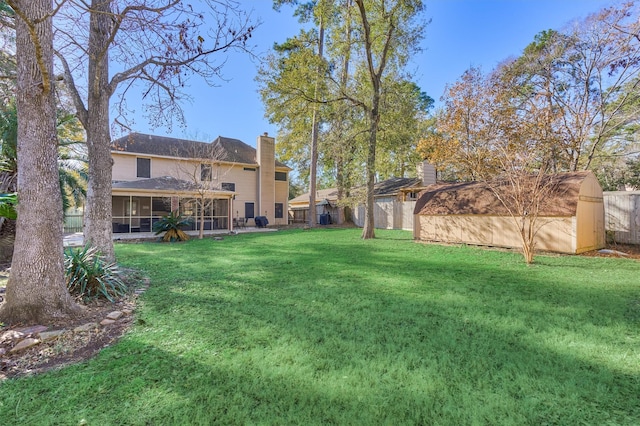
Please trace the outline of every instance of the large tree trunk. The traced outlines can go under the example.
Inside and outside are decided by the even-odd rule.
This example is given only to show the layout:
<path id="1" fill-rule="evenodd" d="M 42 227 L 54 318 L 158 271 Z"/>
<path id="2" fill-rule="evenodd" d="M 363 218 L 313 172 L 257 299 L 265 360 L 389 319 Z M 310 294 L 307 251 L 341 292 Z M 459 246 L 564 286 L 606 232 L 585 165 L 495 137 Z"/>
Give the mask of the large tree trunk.
<path id="1" fill-rule="evenodd" d="M 18 186 L 19 198 L 16 236 L 11 274 L 6 289 L 6 301 L 0 312 L 0 320 L 10 323 L 20 322 L 25 323 L 43 322 L 49 319 L 71 315 L 79 309 L 67 291 L 64 274 L 63 245 L 63 216 L 57 162 L 56 107 L 51 78 L 53 71 L 52 23 L 51 17 L 43 18 L 52 12 L 52 0 L 10 1 L 20 17 L 16 22 L 17 90 L 18 130 Z M 33 22 L 42 19 L 38 24 Z"/>
<path id="2" fill-rule="evenodd" d="M 366 198 L 366 205 L 364 223 L 362 235 L 362 239 L 370 239 L 375 238 L 374 207 L 375 166 L 376 156 L 377 133 L 378 121 L 377 106 L 370 113 L 370 128 L 368 148 L 368 153 L 366 166 L 367 182 L 366 189 L 367 193 Z M 379 96 L 374 95 L 375 100 Z M 378 103 L 374 100 L 374 105 Z"/>
<path id="3" fill-rule="evenodd" d="M 110 1 L 98 0 L 93 0 L 90 21 L 88 87 L 87 121 L 85 127 L 87 134 L 87 141 L 89 165 L 89 175 L 85 213 L 84 232 L 85 240 L 97 248 L 108 261 L 114 261 L 115 257 L 112 236 L 112 199 L 111 195 L 112 177 L 112 160 L 110 152 L 111 137 L 109 127 L 109 100 L 112 92 L 109 84 L 108 61 L 108 50 L 103 46 L 107 46 L 110 34 L 111 18 Z"/>

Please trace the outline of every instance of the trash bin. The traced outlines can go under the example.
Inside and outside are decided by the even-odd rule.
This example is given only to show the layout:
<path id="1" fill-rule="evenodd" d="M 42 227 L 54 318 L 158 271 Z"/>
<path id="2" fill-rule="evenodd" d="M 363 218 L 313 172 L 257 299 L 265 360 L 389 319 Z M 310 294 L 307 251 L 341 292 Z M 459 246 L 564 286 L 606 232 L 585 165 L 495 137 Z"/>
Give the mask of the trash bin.
<path id="1" fill-rule="evenodd" d="M 323 214 L 320 214 L 319 221 L 321 226 L 322 225 L 328 225 L 329 223 L 329 214 L 327 213 Z"/>

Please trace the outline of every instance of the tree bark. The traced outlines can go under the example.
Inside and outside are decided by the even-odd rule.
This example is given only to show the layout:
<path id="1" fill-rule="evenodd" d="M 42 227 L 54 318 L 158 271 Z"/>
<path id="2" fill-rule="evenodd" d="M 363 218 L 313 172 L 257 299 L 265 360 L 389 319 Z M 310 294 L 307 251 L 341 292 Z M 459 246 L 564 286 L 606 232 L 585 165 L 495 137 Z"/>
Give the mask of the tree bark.
<path id="1" fill-rule="evenodd" d="M 378 109 L 379 99 L 378 88 L 376 87 L 373 98 L 373 108 L 369 113 L 370 127 L 366 171 L 367 179 L 366 192 L 367 190 L 365 216 L 362 237 L 364 239 L 370 239 L 375 238 L 374 204 L 375 170 L 377 137 L 377 133 L 379 118 Z"/>
<path id="2" fill-rule="evenodd" d="M 111 143 L 109 109 L 109 101 L 112 91 L 109 81 L 109 59 L 107 46 L 109 42 L 112 20 L 110 1 L 98 0 L 92 0 L 88 54 L 89 54 L 87 119 L 84 125 L 87 135 L 87 142 L 89 165 L 89 176 L 87 190 L 84 227 L 85 240 L 100 251 L 107 261 L 115 261 L 115 257 L 112 234 L 112 198 L 111 194 L 112 180 L 112 160 L 110 150 Z"/>
<path id="3" fill-rule="evenodd" d="M 51 77 L 53 73 L 53 37 L 51 17 L 52 9 L 52 0 L 39 0 L 19 1 L 9 1 L 19 17 L 16 23 L 16 52 L 18 69 L 17 88 L 18 132 L 18 188 L 19 198 L 16 236 L 11 274 L 6 289 L 6 301 L 0 311 L 0 320 L 9 323 L 33 323 L 74 314 L 80 309 L 73 301 L 67 290 L 64 273 L 63 242 L 63 216 L 57 164 L 56 106 Z"/>

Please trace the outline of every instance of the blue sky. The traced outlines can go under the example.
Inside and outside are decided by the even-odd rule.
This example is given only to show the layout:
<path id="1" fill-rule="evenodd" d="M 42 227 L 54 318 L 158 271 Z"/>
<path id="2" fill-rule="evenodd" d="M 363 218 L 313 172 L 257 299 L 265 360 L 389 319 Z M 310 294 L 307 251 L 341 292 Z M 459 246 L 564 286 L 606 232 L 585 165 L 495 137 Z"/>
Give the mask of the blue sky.
<path id="1" fill-rule="evenodd" d="M 558 29 L 571 22 L 612 4 L 612 0 L 426 0 L 426 15 L 431 21 L 426 30 L 426 36 L 422 43 L 423 52 L 413 59 L 410 70 L 415 73 L 415 79 L 421 89 L 437 101 L 442 95 L 446 85 L 455 82 L 469 66 L 478 66 L 488 72 L 507 57 L 519 55 L 541 30 Z M 183 105 L 187 122 L 187 129 L 175 127 L 170 134 L 166 128 L 150 128 L 143 117 L 136 117 L 134 131 L 209 141 L 219 136 L 236 138 L 254 146 L 257 136 L 266 132 L 275 137 L 278 129 L 266 120 L 255 77 L 258 64 L 243 54 L 229 54 L 223 72 L 227 81 L 221 81 L 217 87 L 210 87 L 192 78 L 186 92 L 194 99 Z M 292 8 L 283 8 L 280 13 L 273 11 L 270 0 L 240 0 L 241 5 L 262 21 L 253 36 L 257 53 L 265 53 L 277 42 L 282 42 L 288 37 L 298 33 L 300 25 L 292 15 Z"/>

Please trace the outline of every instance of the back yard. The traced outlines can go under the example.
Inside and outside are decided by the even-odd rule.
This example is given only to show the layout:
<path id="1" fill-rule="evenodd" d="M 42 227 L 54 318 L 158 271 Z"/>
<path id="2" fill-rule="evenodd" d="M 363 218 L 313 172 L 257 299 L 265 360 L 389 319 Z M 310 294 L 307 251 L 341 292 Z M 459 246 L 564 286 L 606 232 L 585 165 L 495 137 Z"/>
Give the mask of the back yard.
<path id="1" fill-rule="evenodd" d="M 526 267 L 520 254 L 460 246 L 414 244 L 408 231 L 377 231 L 377 240 L 360 240 L 360 229 L 329 229 L 244 235 L 174 244 L 120 244 L 115 248 L 123 266 L 140 269 L 150 276 L 151 286 L 140 299 L 133 328 L 117 343 L 87 362 L 36 376 L 0 382 L 0 417 L 2 424 L 87 424 L 92 425 L 155 424 L 640 424 L 640 262 L 634 260 L 567 256 L 537 256 L 535 265 Z"/>

